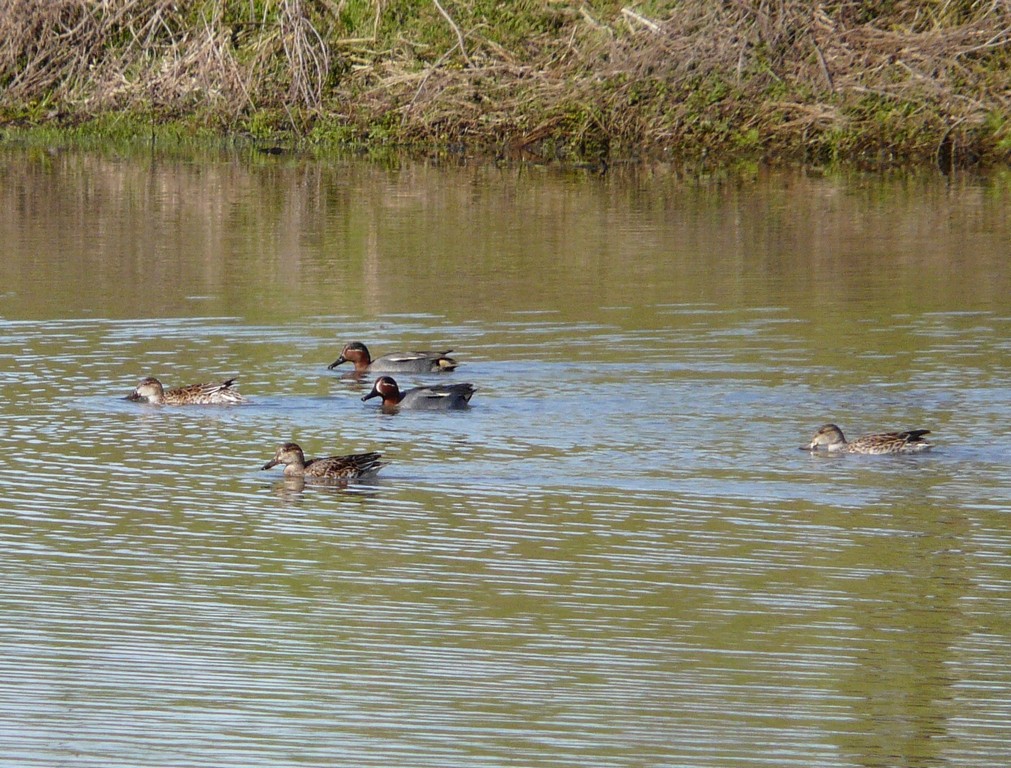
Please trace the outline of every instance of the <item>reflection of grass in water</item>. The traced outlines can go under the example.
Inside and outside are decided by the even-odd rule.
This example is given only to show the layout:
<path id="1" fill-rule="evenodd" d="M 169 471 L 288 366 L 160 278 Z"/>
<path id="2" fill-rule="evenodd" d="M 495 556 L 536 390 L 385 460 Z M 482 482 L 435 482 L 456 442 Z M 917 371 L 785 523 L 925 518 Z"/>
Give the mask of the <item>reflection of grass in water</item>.
<path id="1" fill-rule="evenodd" d="M 822 3 L 814 15 L 809 3 L 789 0 L 773 9 L 754 1 L 716 6 L 703 0 L 646 4 L 466 2 L 334 3 L 287 0 L 269 4 L 232 0 L 214 6 L 159 1 L 31 3 L 0 18 L 0 78 L 5 84 L 4 119 L 29 125 L 54 121 L 67 128 L 99 116 L 87 129 L 105 136 L 150 135 L 152 122 L 176 138 L 238 130 L 274 146 L 278 132 L 311 138 L 314 144 L 361 143 L 371 151 L 412 141 L 450 149 L 465 140 L 501 154 L 543 160 L 614 159 L 648 148 L 681 157 L 796 158 L 817 162 L 852 160 L 875 166 L 908 160 L 935 160 L 945 167 L 995 157 L 1010 139 L 999 96 L 1011 89 L 1006 40 L 1007 12 L 999 3 L 883 4 Z"/>

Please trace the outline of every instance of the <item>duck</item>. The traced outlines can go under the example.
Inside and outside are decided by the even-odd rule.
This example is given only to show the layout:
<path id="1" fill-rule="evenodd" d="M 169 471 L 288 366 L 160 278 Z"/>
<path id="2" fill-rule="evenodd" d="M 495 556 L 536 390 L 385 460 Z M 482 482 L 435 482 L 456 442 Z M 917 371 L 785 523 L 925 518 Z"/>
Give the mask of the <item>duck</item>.
<path id="1" fill-rule="evenodd" d="M 368 349 L 363 343 L 355 341 L 345 345 L 338 359 L 328 366 L 329 371 L 346 362 L 352 362 L 354 366 L 353 374 L 358 375 L 368 372 L 430 373 L 453 371 L 458 365 L 456 360 L 448 356 L 452 350 L 440 351 L 418 351 L 388 354 L 373 360 Z"/>
<path id="2" fill-rule="evenodd" d="M 287 477 L 295 477 L 346 482 L 373 475 L 387 463 L 380 461 L 381 453 L 371 452 L 321 458 L 306 459 L 303 450 L 297 443 L 287 442 L 278 446 L 272 459 L 263 465 L 261 469 L 266 470 L 280 464 L 284 465 L 283 475 Z"/>
<path id="3" fill-rule="evenodd" d="M 401 408 L 423 410 L 445 410 L 466 408 L 475 391 L 474 384 L 462 383 L 423 386 L 401 391 L 396 381 L 390 375 L 377 378 L 370 392 L 362 397 L 362 402 L 378 396 L 382 398 L 382 408 L 387 411 Z"/>
<path id="4" fill-rule="evenodd" d="M 910 454 L 923 452 L 932 448 L 932 444 L 923 438 L 930 433 L 930 430 L 922 429 L 864 435 L 851 442 L 846 440 L 840 428 L 834 424 L 826 424 L 819 428 L 808 445 L 800 446 L 802 450 L 854 453 L 865 454 Z"/>
<path id="5" fill-rule="evenodd" d="M 239 404 L 249 402 L 234 388 L 235 378 L 231 378 L 218 383 L 201 383 L 166 390 L 158 379 L 153 377 L 147 377 L 142 379 L 132 393 L 124 399 L 134 401 L 143 401 L 161 405 L 214 404 Z"/>

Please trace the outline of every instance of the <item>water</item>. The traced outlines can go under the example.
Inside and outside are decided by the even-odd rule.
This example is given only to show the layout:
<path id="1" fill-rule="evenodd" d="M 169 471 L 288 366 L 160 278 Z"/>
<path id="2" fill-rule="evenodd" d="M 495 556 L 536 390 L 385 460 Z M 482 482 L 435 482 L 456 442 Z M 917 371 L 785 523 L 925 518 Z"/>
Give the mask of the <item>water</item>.
<path id="1" fill-rule="evenodd" d="M 0 764 L 15 766 L 980 766 L 1011 760 L 1011 555 L 1008 423 L 1011 317 L 1006 183 L 990 180 L 823 178 L 775 174 L 744 181 L 682 179 L 663 170 L 598 177 L 519 168 L 376 167 L 357 163 L 216 156 L 177 161 L 8 151 L 0 173 L 0 452 Z M 474 382 L 479 388 L 469 412 L 382 414 L 359 399 L 371 385 L 325 370 L 348 340 L 364 340 L 376 354 L 410 348 L 454 348 L 462 367 L 439 380 Z M 375 482 L 348 488 L 301 486 L 259 469 L 280 441 L 296 439 L 311 456 L 379 449 L 390 463 Z M 814 457 L 796 448 L 829 419 L 853 436 L 878 428 L 931 428 L 937 450 L 919 457 Z M 122 400 L 145 374 L 174 386 L 235 375 L 252 404 L 239 408 L 156 408 Z"/>

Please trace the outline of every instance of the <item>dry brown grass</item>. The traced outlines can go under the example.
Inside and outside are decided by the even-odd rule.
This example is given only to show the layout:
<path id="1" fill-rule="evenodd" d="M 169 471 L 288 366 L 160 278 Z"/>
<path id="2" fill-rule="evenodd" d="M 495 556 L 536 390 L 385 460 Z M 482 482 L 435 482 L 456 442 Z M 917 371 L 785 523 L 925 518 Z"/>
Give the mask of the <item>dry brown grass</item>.
<path id="1" fill-rule="evenodd" d="M 689 0 L 654 4 L 650 14 L 640 5 L 555 3 L 543 5 L 528 34 L 504 35 L 484 21 L 478 0 L 410 5 L 372 0 L 358 25 L 348 22 L 348 0 L 282 0 L 257 4 L 244 0 L 194 6 L 169 0 L 0 0 L 0 105 L 8 115 L 23 114 L 28 104 L 85 117 L 121 109 L 150 110 L 161 117 L 194 115 L 237 129 L 263 111 L 282 113 L 289 129 L 341 128 L 344 136 L 388 136 L 399 140 L 475 142 L 507 152 L 603 156 L 651 151 L 699 156 L 707 152 L 814 159 L 988 161 L 1001 160 L 1011 142 L 1011 1 L 949 0 L 809 3 L 801 0 Z M 428 9 L 429 29 L 413 15 L 398 29 L 393 16 Z"/>
<path id="2" fill-rule="evenodd" d="M 235 118 L 260 104 L 318 108 L 330 69 L 330 49 L 308 19 L 301 0 L 283 0 L 270 19 L 251 19 L 245 25 L 223 18 L 224 3 L 211 3 L 198 10 L 174 0 L 46 0 L 0 0 L 0 75 L 5 85 L 3 102 L 7 105 L 43 100 L 88 116 L 107 110 L 152 107 L 156 112 L 179 116 L 195 111 L 216 112 Z M 246 26 L 255 29 L 242 49 L 235 45 L 238 37 L 248 32 Z"/>
<path id="3" fill-rule="evenodd" d="M 867 3 L 742 0 L 717 4 L 701 0 L 682 0 L 661 16 L 651 17 L 631 6 L 620 6 L 608 15 L 567 6 L 561 32 L 528 40 L 521 50 L 506 50 L 476 28 L 468 33 L 469 67 L 449 66 L 442 59 L 419 69 L 417 63 L 393 56 L 382 59 L 367 75 L 361 95 L 372 114 L 397 112 L 411 134 L 425 141 L 445 136 L 493 138 L 509 149 L 543 154 L 563 148 L 603 154 L 663 149 L 698 156 L 708 152 L 826 160 L 841 156 L 873 162 L 932 159 L 967 162 L 1002 159 L 1011 140 L 1008 123 L 1011 89 L 1011 2 L 892 2 L 885 17 Z"/>

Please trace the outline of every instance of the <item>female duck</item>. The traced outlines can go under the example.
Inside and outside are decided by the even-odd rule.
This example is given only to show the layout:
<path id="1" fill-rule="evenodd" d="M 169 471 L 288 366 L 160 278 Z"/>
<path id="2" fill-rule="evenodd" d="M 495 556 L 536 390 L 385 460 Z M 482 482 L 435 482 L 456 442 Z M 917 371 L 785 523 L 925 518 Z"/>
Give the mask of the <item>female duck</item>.
<path id="1" fill-rule="evenodd" d="M 155 404 L 175 405 L 198 404 L 236 404 L 248 402 L 233 386 L 235 382 L 234 378 L 218 383 L 197 384 L 165 390 L 159 380 L 153 377 L 145 377 L 125 399 L 133 401 L 144 401 Z"/>
<path id="2" fill-rule="evenodd" d="M 931 430 L 920 429 L 897 432 L 870 434 L 862 436 L 851 442 L 846 440 L 840 428 L 834 424 L 826 424 L 817 431 L 809 444 L 800 448 L 812 451 L 825 450 L 831 452 L 840 452 L 866 454 L 911 454 L 929 450 L 933 445 L 923 438 Z"/>
<path id="3" fill-rule="evenodd" d="M 355 375 L 370 372 L 426 373 L 451 371 L 459 365 L 454 359 L 448 356 L 452 349 L 443 352 L 419 351 L 389 354 L 373 360 L 366 346 L 360 342 L 351 342 L 344 347 L 338 359 L 327 367 L 329 371 L 346 362 L 353 362 Z"/>
<path id="4" fill-rule="evenodd" d="M 363 402 L 375 397 L 382 397 L 382 408 L 387 411 L 402 408 L 424 410 L 445 410 L 466 408 L 476 388 L 469 383 L 423 386 L 410 389 L 402 392 L 393 378 L 389 376 L 382 376 L 376 380 L 371 391 L 362 398 Z"/>
<path id="5" fill-rule="evenodd" d="M 297 477 L 345 482 L 362 478 L 376 473 L 386 464 L 380 461 L 381 453 L 372 452 L 306 460 L 301 447 L 296 443 L 284 443 L 277 447 L 273 459 L 263 465 L 262 470 L 267 470 L 279 464 L 284 464 L 283 474 L 287 477 Z"/>

